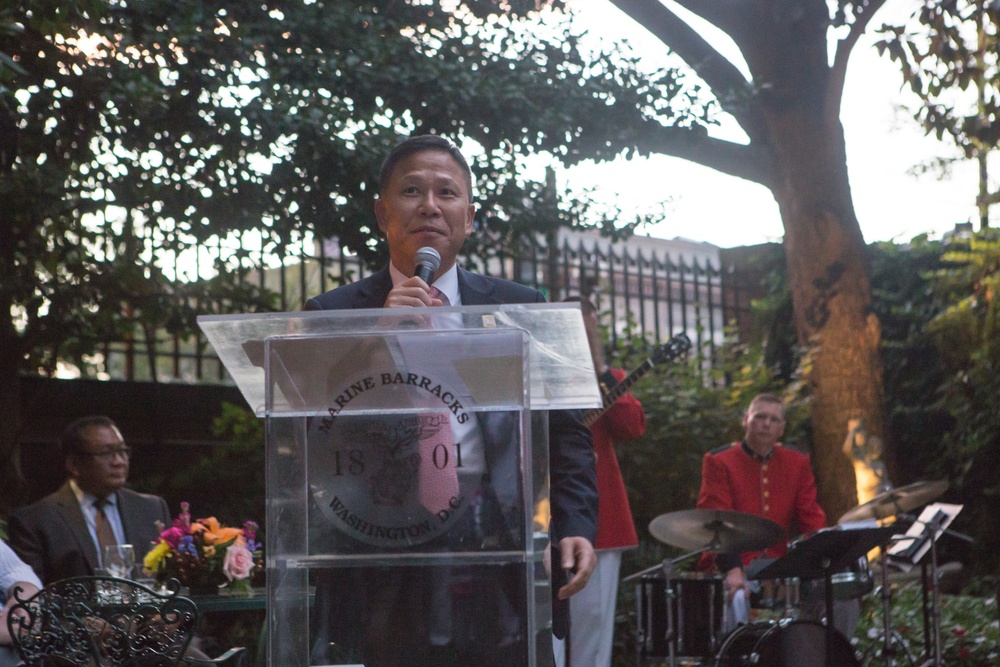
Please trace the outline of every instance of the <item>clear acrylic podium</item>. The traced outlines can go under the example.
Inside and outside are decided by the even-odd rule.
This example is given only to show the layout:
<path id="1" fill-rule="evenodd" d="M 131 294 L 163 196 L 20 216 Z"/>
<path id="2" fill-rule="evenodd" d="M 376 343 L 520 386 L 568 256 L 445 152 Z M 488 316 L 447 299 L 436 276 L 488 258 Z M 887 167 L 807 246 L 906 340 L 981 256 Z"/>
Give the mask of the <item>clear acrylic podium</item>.
<path id="1" fill-rule="evenodd" d="M 199 323 L 255 413 L 267 419 L 266 487 L 267 664 L 282 667 L 361 664 L 378 667 L 384 655 L 414 655 L 445 644 L 471 664 L 549 664 L 552 590 L 542 561 L 548 546 L 548 410 L 594 408 L 601 403 L 578 303 L 309 312 L 199 318 Z"/>

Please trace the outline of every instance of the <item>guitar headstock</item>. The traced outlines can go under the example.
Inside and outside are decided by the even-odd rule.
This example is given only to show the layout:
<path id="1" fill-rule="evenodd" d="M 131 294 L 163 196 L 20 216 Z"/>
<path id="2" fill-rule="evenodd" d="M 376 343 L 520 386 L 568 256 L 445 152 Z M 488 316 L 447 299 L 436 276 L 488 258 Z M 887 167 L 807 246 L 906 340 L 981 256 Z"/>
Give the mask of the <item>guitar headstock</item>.
<path id="1" fill-rule="evenodd" d="M 670 340 L 654 349 L 650 358 L 656 364 L 671 360 L 684 355 L 689 352 L 692 346 L 690 339 L 685 333 L 681 332 L 673 336 Z"/>

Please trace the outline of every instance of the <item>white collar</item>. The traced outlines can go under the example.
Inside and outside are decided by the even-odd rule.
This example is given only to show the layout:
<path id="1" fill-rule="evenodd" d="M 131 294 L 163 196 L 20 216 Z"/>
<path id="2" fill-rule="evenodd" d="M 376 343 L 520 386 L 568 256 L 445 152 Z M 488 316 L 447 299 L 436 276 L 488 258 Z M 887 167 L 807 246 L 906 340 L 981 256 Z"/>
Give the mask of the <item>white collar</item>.
<path id="1" fill-rule="evenodd" d="M 72 477 L 69 481 L 71 489 L 76 497 L 79 504 L 83 507 L 90 507 L 98 500 L 97 496 L 83 490 Z M 117 506 L 117 493 L 113 492 L 106 497 L 106 501 L 112 505 Z"/>
<path id="2" fill-rule="evenodd" d="M 453 264 L 448 270 L 439 276 L 432 284 L 446 296 L 448 297 L 450 305 L 455 306 L 461 305 L 461 300 L 457 275 L 457 264 Z M 390 262 L 389 270 L 394 287 L 408 278 Z"/>

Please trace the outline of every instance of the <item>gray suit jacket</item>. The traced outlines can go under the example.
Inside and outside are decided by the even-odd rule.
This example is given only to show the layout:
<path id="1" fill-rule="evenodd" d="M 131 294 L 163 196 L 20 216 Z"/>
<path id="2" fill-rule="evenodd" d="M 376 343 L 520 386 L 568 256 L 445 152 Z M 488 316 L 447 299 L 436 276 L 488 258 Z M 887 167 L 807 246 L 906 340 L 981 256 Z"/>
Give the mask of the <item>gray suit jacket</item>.
<path id="1" fill-rule="evenodd" d="M 83 513 L 67 480 L 60 489 L 37 502 L 14 511 L 8 523 L 8 542 L 21 559 L 31 566 L 45 585 L 68 577 L 92 575 L 99 566 L 97 548 L 89 533 Z M 172 522 L 166 501 L 162 497 L 138 493 L 124 488 L 115 493 L 127 542 L 134 545 L 137 563 L 141 562 L 159 536 L 155 522 L 160 521 L 167 527 Z"/>

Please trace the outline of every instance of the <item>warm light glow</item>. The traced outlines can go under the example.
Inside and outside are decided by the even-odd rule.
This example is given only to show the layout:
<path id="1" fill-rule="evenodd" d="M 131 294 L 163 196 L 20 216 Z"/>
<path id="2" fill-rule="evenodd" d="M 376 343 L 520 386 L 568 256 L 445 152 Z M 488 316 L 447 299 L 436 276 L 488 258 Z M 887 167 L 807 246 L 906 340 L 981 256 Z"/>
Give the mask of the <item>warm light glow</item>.
<path id="1" fill-rule="evenodd" d="M 533 529 L 537 532 L 548 532 L 550 519 L 550 506 L 548 498 L 544 498 L 536 504 L 536 508 L 533 520 Z"/>
<path id="2" fill-rule="evenodd" d="M 869 501 L 876 496 L 880 481 L 870 467 L 863 462 L 854 460 L 853 463 L 856 479 L 856 485 L 858 497 L 858 503 L 863 504 Z"/>

